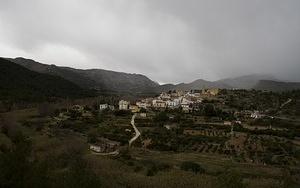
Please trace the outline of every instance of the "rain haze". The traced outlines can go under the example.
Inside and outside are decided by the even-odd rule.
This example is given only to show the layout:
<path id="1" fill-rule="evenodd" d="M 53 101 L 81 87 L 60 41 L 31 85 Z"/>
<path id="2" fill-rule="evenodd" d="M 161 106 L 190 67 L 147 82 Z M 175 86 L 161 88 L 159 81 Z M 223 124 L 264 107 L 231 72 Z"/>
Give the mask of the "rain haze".
<path id="1" fill-rule="evenodd" d="M 133 73 L 143 74 L 160 83 L 168 83 L 189 82 L 200 78 L 213 81 L 219 79 L 257 73 L 262 74 L 270 74 L 280 79 L 292 81 L 300 81 L 300 10 L 300 0 L 169 0 L 93 0 L 89 1 L 77 0 L 53 0 L 49 1 L 33 0 L 20 1 L 14 0 L 0 0 L 0 57 L 21 57 L 30 58 L 43 63 L 87 69 L 92 68 L 98 68 Z"/>

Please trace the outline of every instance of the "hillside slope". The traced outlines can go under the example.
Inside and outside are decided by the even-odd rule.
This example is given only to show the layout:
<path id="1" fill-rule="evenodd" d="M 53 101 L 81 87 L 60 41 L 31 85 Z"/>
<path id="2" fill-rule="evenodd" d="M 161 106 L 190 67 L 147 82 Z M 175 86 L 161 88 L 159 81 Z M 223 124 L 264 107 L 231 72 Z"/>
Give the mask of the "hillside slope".
<path id="1" fill-rule="evenodd" d="M 259 90 L 264 90 L 277 92 L 288 91 L 295 90 L 299 90 L 300 88 L 300 83 L 298 82 L 283 82 L 267 80 L 260 80 L 254 87 L 254 89 Z"/>
<path id="2" fill-rule="evenodd" d="M 232 87 L 226 84 L 220 83 L 219 83 L 208 81 L 202 79 L 198 79 L 190 83 L 182 83 L 174 85 L 175 84 L 168 84 L 162 85 L 156 90 L 161 91 L 178 90 L 182 90 L 186 91 L 190 90 L 199 89 L 218 88 L 222 88 L 222 89 L 226 88 L 230 88 Z"/>
<path id="3" fill-rule="evenodd" d="M 34 72 L 14 63 L 0 57 L 0 100 L 14 100 L 35 101 L 39 101 L 44 100 L 48 98 L 77 98 L 89 96 L 93 95 L 93 93 L 87 90 L 81 88 L 75 84 L 60 77 Z"/>
<path id="4" fill-rule="evenodd" d="M 154 88 L 160 85 L 145 76 L 140 74 L 133 74 L 111 71 L 100 69 L 89 69 L 85 70 L 66 67 L 58 67 L 60 66 L 42 64 L 29 59 L 21 58 L 10 59 L 10 60 L 31 70 L 38 72 L 43 73 L 59 76 L 76 84 L 84 88 L 95 89 L 99 91 L 125 92 L 145 92 L 149 91 L 149 88 Z"/>
<path id="5" fill-rule="evenodd" d="M 233 88 L 244 89 L 250 89 L 254 87 L 260 80 L 271 80 L 278 81 L 276 78 L 271 75 L 257 74 L 253 74 L 249 75 L 241 76 L 233 78 L 228 78 L 216 81 L 215 83 L 224 84 L 228 85 Z"/>

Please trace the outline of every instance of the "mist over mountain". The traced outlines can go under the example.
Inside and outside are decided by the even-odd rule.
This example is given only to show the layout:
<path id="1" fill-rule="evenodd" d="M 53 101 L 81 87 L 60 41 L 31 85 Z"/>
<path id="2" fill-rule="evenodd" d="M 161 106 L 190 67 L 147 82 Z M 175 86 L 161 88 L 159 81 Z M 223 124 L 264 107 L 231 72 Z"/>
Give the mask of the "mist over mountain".
<path id="1" fill-rule="evenodd" d="M 168 84 L 165 84 L 158 87 L 158 91 L 178 90 L 187 90 L 200 89 L 213 88 L 217 88 L 228 89 L 233 87 L 224 83 L 215 82 L 207 81 L 202 79 L 198 79 L 190 83 Z"/>
<path id="2" fill-rule="evenodd" d="M 139 94 L 137 93 L 146 94 L 152 94 L 169 91 L 170 90 L 188 90 L 212 88 L 229 89 L 252 89 L 276 91 L 284 91 L 297 89 L 297 83 L 289 83 L 283 82 L 271 75 L 265 74 L 255 74 L 242 76 L 233 78 L 229 78 L 215 81 L 210 81 L 199 79 L 189 83 L 167 84 L 160 85 L 146 76 L 141 74 L 133 74 L 113 71 L 100 69 L 77 69 L 69 67 L 62 67 L 54 65 L 50 65 L 37 62 L 33 60 L 19 57 L 20 58 L 7 58 L 8 60 L 24 67 L 28 69 L 39 73 L 46 74 L 62 78 L 82 88 L 96 90 L 101 93 L 126 93 Z"/>
<path id="3" fill-rule="evenodd" d="M 159 87 L 158 91 L 179 90 L 183 90 L 204 89 L 209 88 L 232 89 L 254 89 L 258 90 L 281 91 L 287 91 L 291 90 L 298 89 L 298 82 L 286 82 L 278 80 L 277 78 L 271 75 L 265 74 L 250 74 L 252 75 L 248 75 L 232 78 L 228 78 L 220 80 L 214 81 L 208 81 L 201 79 L 196 80 L 190 83 L 170 84 L 166 84 L 159 86 Z"/>
<path id="4" fill-rule="evenodd" d="M 260 80 L 253 88 L 257 90 L 264 90 L 277 92 L 281 92 L 291 90 L 299 90 L 300 88 L 300 82 L 284 82 L 268 80 Z"/>
<path id="5" fill-rule="evenodd" d="M 243 89 L 250 89 L 254 87 L 260 80 L 278 80 L 278 79 L 271 75 L 265 74 L 250 74 L 252 75 L 247 75 L 233 78 L 229 78 L 223 79 L 216 81 L 217 83 L 224 84 L 228 85 L 234 88 Z"/>

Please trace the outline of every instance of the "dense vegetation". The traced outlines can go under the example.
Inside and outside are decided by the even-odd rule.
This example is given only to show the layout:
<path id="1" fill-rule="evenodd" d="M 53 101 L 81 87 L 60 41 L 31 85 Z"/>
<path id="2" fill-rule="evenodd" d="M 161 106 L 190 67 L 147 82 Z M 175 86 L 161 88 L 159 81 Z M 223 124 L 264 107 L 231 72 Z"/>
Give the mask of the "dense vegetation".
<path id="1" fill-rule="evenodd" d="M 10 127 L 2 125 L 2 133 L 5 133 L 10 140 L 12 146 L 8 147 L 5 145 L 1 144 L 0 153 L 0 187 L 5 188 L 24 188 L 28 187 L 37 188 L 41 187 L 50 188 L 60 187 L 89 188 L 93 187 L 97 188 L 101 187 L 101 183 L 100 178 L 96 176 L 94 172 L 90 170 L 87 162 L 83 157 L 82 151 L 76 147 L 72 147 L 56 154 L 52 153 L 42 157 L 37 157 L 35 152 L 33 150 L 33 142 L 18 130 L 14 130 Z"/>

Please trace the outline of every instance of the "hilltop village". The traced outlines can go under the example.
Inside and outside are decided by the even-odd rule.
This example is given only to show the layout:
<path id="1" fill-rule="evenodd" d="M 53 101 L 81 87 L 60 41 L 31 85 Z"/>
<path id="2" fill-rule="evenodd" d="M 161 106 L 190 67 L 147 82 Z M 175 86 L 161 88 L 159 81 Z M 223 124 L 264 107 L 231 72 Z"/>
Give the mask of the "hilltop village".
<path id="1" fill-rule="evenodd" d="M 187 92 L 181 91 L 175 91 L 177 90 L 166 92 L 162 92 L 158 97 L 152 98 L 147 98 L 139 100 L 132 104 L 130 101 L 120 100 L 118 104 L 118 110 L 129 110 L 134 113 L 140 112 L 141 109 L 180 109 L 184 112 L 189 113 L 196 109 L 198 104 L 200 104 L 204 98 L 209 98 L 218 95 L 220 89 L 204 89 L 202 90 L 195 90 Z M 115 106 L 111 104 L 99 104 L 99 110 L 115 110 Z"/>
<path id="2" fill-rule="evenodd" d="M 133 113 L 138 112 L 142 109 L 152 109 L 150 108 L 159 109 L 167 109 L 165 108 L 174 109 L 178 109 L 178 108 L 182 109 L 182 111 L 187 113 L 191 112 L 196 109 L 198 104 L 202 102 L 203 98 L 208 98 L 214 96 L 215 96 L 219 93 L 219 89 L 205 89 L 201 90 L 194 90 L 189 92 L 179 91 L 169 91 L 168 93 L 164 92 L 159 95 L 158 97 L 154 98 L 148 98 L 138 101 L 134 104 L 130 104 L 130 102 L 128 101 L 123 100 L 119 101 L 119 110 L 131 110 Z M 101 107 L 103 105 L 100 105 L 100 109 Z"/>
<path id="3" fill-rule="evenodd" d="M 184 113 L 191 113 L 200 111 L 203 106 L 203 101 L 206 102 L 211 100 L 214 101 L 214 100 L 218 101 L 219 100 L 218 96 L 222 89 L 214 88 L 210 89 L 194 90 L 189 91 L 175 90 L 167 92 L 162 92 L 159 96 L 151 98 L 146 98 L 133 102 L 126 100 L 121 99 L 118 103 L 118 107 L 116 109 L 115 105 L 111 104 L 103 103 L 105 104 L 99 104 L 99 111 L 108 110 L 112 111 L 116 110 L 120 110 L 129 111 L 133 113 L 138 113 L 143 116 L 146 116 L 146 112 L 152 110 L 157 111 L 174 110 L 178 110 Z M 235 111 L 235 115 L 241 115 L 253 118 L 255 119 L 263 117 L 269 115 L 264 115 L 262 111 L 252 109 L 252 110 Z M 224 124 L 231 125 L 227 120 Z M 234 122 L 241 124 L 241 121 L 236 121 Z M 286 102 L 288 103 L 291 102 L 290 99 Z M 224 100 L 222 103 L 225 104 Z"/>

